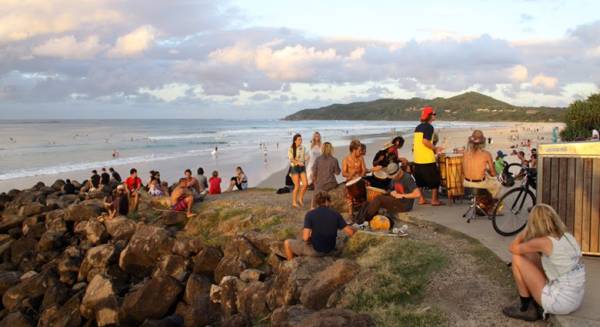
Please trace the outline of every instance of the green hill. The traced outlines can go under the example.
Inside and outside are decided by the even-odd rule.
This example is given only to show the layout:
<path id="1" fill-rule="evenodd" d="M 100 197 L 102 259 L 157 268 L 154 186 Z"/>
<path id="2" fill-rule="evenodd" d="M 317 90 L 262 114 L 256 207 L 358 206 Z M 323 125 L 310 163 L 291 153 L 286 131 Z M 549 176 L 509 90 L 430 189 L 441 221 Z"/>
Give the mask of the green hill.
<path id="1" fill-rule="evenodd" d="M 283 118 L 287 120 L 417 120 L 422 106 L 431 105 L 437 112 L 438 119 L 452 121 L 561 121 L 565 112 L 564 108 L 544 107 L 523 107 L 515 106 L 476 92 L 468 92 L 453 97 L 428 99 L 417 98 L 405 99 L 383 99 L 367 102 L 359 102 L 347 104 L 333 104 L 325 107 L 314 109 L 305 109 Z"/>

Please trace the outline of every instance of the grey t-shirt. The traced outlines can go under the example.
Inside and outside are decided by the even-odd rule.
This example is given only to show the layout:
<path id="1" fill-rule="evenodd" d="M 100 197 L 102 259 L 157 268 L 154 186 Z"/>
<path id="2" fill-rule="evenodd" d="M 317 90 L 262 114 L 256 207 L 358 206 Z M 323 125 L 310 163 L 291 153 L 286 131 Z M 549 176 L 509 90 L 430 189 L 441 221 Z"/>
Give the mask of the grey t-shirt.
<path id="1" fill-rule="evenodd" d="M 206 176 L 202 175 L 197 175 L 197 179 L 199 183 L 200 192 L 201 192 L 205 191 L 208 187 L 208 184 Z"/>
<path id="2" fill-rule="evenodd" d="M 315 185 L 315 191 L 323 190 L 325 191 L 329 191 L 337 186 L 337 181 L 335 176 L 341 173 L 338 161 L 334 156 L 330 156 L 320 155 L 315 161 L 313 168 L 313 175 L 316 179 Z"/>
<path id="3" fill-rule="evenodd" d="M 389 191 L 395 191 L 400 194 L 408 194 L 413 192 L 417 186 L 415 181 L 413 177 L 408 173 L 404 173 L 399 179 L 395 178 L 390 182 Z M 402 202 L 403 207 L 407 211 L 412 210 L 414 203 L 414 199 L 408 199 L 405 198 L 401 199 L 396 200 Z"/>

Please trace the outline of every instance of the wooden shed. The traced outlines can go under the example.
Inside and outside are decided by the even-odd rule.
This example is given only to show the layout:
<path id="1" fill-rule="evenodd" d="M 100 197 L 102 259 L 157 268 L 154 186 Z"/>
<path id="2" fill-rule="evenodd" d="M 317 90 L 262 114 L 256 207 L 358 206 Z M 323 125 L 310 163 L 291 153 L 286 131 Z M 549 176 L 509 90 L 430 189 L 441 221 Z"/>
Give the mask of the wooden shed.
<path id="1" fill-rule="evenodd" d="M 539 202 L 551 205 L 558 213 L 564 221 L 568 229 L 575 237 L 579 243 L 584 254 L 600 256 L 600 142 L 581 142 L 579 143 L 564 143 L 540 145 L 539 149 L 537 198 Z"/>

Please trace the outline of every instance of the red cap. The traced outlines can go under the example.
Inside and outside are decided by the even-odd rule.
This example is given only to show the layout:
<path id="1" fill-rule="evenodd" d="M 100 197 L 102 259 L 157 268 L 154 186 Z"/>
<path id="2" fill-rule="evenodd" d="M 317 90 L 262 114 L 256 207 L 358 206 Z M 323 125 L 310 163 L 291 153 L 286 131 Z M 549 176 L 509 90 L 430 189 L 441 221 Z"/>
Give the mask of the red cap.
<path id="1" fill-rule="evenodd" d="M 421 113 L 420 120 L 426 120 L 433 114 L 435 114 L 435 112 L 432 107 L 428 106 L 427 106 L 423 108 Z"/>

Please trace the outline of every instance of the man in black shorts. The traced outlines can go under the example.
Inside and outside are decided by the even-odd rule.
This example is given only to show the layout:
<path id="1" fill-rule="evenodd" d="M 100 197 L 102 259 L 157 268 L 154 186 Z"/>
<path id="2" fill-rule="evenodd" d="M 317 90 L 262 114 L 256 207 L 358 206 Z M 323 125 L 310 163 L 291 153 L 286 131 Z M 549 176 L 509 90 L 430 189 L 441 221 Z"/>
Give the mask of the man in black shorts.
<path id="1" fill-rule="evenodd" d="M 440 184 L 440 176 L 436 161 L 436 154 L 444 150 L 433 145 L 434 127 L 430 124 L 437 118 L 434 109 L 428 106 L 423 108 L 420 119 L 421 123 L 415 128 L 413 145 L 414 155 L 414 177 L 418 186 L 421 190 L 421 196 L 419 199 L 419 204 L 428 204 L 423 195 L 422 189 L 426 187 L 432 191 L 431 205 L 436 206 L 445 204 L 439 201 L 438 196 L 438 191 Z"/>

